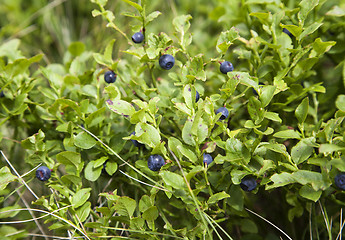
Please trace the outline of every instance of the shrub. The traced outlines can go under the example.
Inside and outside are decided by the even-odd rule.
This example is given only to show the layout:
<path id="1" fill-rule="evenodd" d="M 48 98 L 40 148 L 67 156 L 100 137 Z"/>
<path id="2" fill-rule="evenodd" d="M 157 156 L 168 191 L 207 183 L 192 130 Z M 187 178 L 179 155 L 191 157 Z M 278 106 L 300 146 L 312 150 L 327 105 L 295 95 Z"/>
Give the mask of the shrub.
<path id="1" fill-rule="evenodd" d="M 77 38 L 66 46 L 65 35 L 56 31 L 56 38 L 46 37 L 39 46 L 37 40 L 41 36 L 34 32 L 29 37 L 15 38 L 11 28 L 0 29 L 2 36 L 11 35 L 10 40 L 4 41 L 0 47 L 0 88 L 4 95 L 0 99 L 0 132 L 2 163 L 0 170 L 0 216 L 3 220 L 0 229 L 0 235 L 10 239 L 49 235 L 90 239 L 113 238 L 140 239 L 277 239 L 285 237 L 289 239 L 328 239 L 342 235 L 344 194 L 334 183 L 334 178 L 345 171 L 345 163 L 342 154 L 345 150 L 344 133 L 345 102 L 344 87 L 344 21 L 345 11 L 340 1 L 285 1 L 281 0 L 219 1 L 166 1 L 142 1 L 138 3 L 128 0 L 109 2 L 105 0 L 92 0 L 92 18 L 82 17 L 90 5 L 81 6 L 79 23 L 85 18 L 94 28 L 84 40 Z M 35 171 L 41 164 L 51 170 L 51 176 L 45 183 L 35 178 Z M 151 155 L 165 161 L 152 171 L 147 167 Z M 143 35 L 141 44 L 135 44 L 129 36 L 140 31 Z M 230 70 L 220 71 L 220 63 L 233 63 Z M 212 164 L 203 164 L 204 156 L 214 156 Z M 49 45 L 53 40 L 59 44 L 59 54 L 54 54 L 55 47 Z M 44 29 L 43 19 L 36 19 L 37 26 Z M 39 53 L 27 59 L 21 48 L 27 53 Z M 59 59 L 58 63 L 51 63 L 47 57 Z M 63 3 L 72 10 L 75 3 Z M 27 50 L 28 46 L 35 46 L 37 50 Z M 96 21 L 102 21 L 102 26 L 97 28 Z M 40 54 L 48 47 L 48 55 Z M 27 11 L 36 12 L 35 5 Z M 62 25 L 51 23 L 57 29 Z"/>

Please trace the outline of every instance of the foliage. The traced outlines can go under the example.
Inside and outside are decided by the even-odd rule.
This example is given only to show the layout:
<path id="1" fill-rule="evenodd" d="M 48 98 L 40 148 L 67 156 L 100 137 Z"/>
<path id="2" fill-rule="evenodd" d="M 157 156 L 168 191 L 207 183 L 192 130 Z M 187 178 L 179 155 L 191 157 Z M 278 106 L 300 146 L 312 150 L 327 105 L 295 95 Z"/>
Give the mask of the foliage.
<path id="1" fill-rule="evenodd" d="M 345 104 L 344 24 L 345 6 L 341 1 L 310 0 L 186 1 L 124 1 L 91 0 L 87 3 L 80 1 L 37 1 L 29 7 L 18 0 L 5 2 L 0 8 L 1 18 L 9 19 L 8 25 L 0 30 L 0 87 L 4 94 L 0 99 L 0 135 L 1 147 L 0 190 L 0 235 L 10 239 L 49 235 L 90 239 L 279 239 L 285 237 L 289 239 L 330 239 L 342 235 L 344 192 L 335 186 L 334 177 L 345 170 L 345 162 L 342 154 L 345 150 L 344 132 Z M 163 156 L 166 164 L 157 172 L 148 169 L 147 158 L 155 153 Z M 52 170 L 50 179 L 45 183 L 35 179 L 35 169 L 43 164 Z M 169 71 L 159 67 L 159 58 L 165 54 L 173 55 L 176 63 Z M 254 191 L 246 192 L 240 188 L 241 179 L 255 177 L 258 184 Z M 223 75 L 219 68 L 223 61 L 231 61 L 235 70 Z M 104 82 L 104 73 L 110 70 L 117 74 L 116 83 Z M 143 32 L 144 40 L 141 44 L 132 43 L 131 36 L 139 31 Z M 223 121 L 215 111 L 221 107 L 228 109 L 230 116 Z M 204 152 L 210 154 L 214 161 L 208 165 L 203 163 Z M 82 31 L 84 24 L 90 24 L 90 29 Z M 201 98 L 196 102 L 196 90 Z M 134 139 L 143 145 L 132 144 Z M 73 23 L 70 16 L 77 16 Z"/>

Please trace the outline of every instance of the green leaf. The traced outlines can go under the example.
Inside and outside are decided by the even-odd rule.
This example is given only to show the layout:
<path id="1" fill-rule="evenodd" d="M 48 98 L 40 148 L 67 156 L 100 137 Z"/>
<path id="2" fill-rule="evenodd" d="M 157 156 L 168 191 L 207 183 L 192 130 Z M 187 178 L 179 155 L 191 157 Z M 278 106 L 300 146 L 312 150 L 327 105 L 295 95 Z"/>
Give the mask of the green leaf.
<path id="1" fill-rule="evenodd" d="M 253 96 L 251 98 L 250 96 L 249 102 L 247 105 L 248 112 L 252 119 L 256 125 L 260 124 L 260 123 L 263 119 L 264 114 L 264 110 L 263 109 L 260 101 Z"/>
<path id="2" fill-rule="evenodd" d="M 281 25 L 281 27 L 285 28 L 297 38 L 299 37 L 302 32 L 302 28 L 300 26 L 290 25 Z"/>
<path id="3" fill-rule="evenodd" d="M 9 168 L 7 167 L 2 167 L 0 170 L 0 190 L 4 190 L 9 183 L 12 182 L 17 179 L 17 177 L 11 174 L 11 172 Z"/>
<path id="4" fill-rule="evenodd" d="M 153 206 L 153 205 L 149 196 L 147 195 L 143 195 L 140 200 L 139 203 L 139 211 L 142 212 L 146 211 L 149 207 Z"/>
<path id="5" fill-rule="evenodd" d="M 279 174 L 275 173 L 275 174 L 271 176 L 270 180 L 273 181 L 273 184 L 268 184 L 265 186 L 265 190 L 267 190 L 280 187 L 296 182 L 296 181 L 292 175 L 291 173 L 284 172 Z"/>
<path id="6" fill-rule="evenodd" d="M 91 209 L 91 204 L 90 202 L 86 202 L 85 204 L 76 210 L 76 215 L 77 215 L 79 220 L 81 221 L 79 222 L 84 222 L 89 216 Z"/>
<path id="7" fill-rule="evenodd" d="M 7 218 L 12 218 L 16 216 L 20 211 L 16 211 L 16 209 L 21 209 L 20 205 L 16 204 L 15 204 L 11 206 L 2 207 L 1 210 L 0 215 L 0 219 Z"/>
<path id="8" fill-rule="evenodd" d="M 95 165 L 97 161 L 90 161 L 86 166 L 84 170 L 84 174 L 86 179 L 90 181 L 96 181 L 100 176 L 102 171 L 103 165 L 103 164 L 99 166 L 95 166 Z"/>
<path id="9" fill-rule="evenodd" d="M 144 219 L 148 221 L 153 221 L 157 219 L 159 214 L 158 211 L 158 210 L 156 206 L 152 206 L 150 207 L 143 212 L 142 217 Z"/>
<path id="10" fill-rule="evenodd" d="M 322 190 L 323 190 L 330 186 L 331 184 L 332 183 L 325 182 L 321 173 L 304 170 L 298 170 L 292 174 L 294 179 L 299 183 L 303 185 L 310 184 L 315 191 Z"/>
<path id="11" fill-rule="evenodd" d="M 183 35 L 188 31 L 190 27 L 190 23 L 189 20 L 192 19 L 192 16 L 188 14 L 189 15 L 184 15 L 175 17 L 173 20 L 173 25 L 175 29 L 175 30 Z"/>
<path id="12" fill-rule="evenodd" d="M 176 189 L 185 189 L 186 187 L 186 185 L 183 179 L 183 177 L 175 173 L 168 171 L 160 171 L 159 175 L 160 175 L 165 183 L 166 184 Z"/>
<path id="13" fill-rule="evenodd" d="M 345 147 L 343 147 L 333 144 L 321 144 L 319 150 L 320 153 L 331 153 L 339 151 L 344 151 L 345 149 Z"/>
<path id="14" fill-rule="evenodd" d="M 191 133 L 192 131 L 193 124 L 193 120 L 189 118 L 186 121 L 182 130 L 182 137 L 185 143 L 189 144 L 187 145 L 195 146 L 196 144 L 194 139 Z"/>
<path id="15" fill-rule="evenodd" d="M 271 101 L 274 95 L 276 88 L 276 86 L 264 86 L 263 88 L 262 86 L 260 98 L 262 105 L 262 107 L 266 107 Z"/>
<path id="16" fill-rule="evenodd" d="M 309 145 L 316 142 L 314 137 L 310 137 L 312 138 L 303 139 L 292 148 L 291 153 L 291 157 L 292 159 L 295 163 L 297 165 L 305 161 L 310 157 L 313 152 L 313 147 Z"/>
<path id="17" fill-rule="evenodd" d="M 230 197 L 231 196 L 223 191 L 218 193 L 217 193 L 213 195 L 208 199 L 207 203 L 210 205 L 216 203 L 221 200 L 227 198 L 228 198 Z"/>
<path id="18" fill-rule="evenodd" d="M 56 158 L 58 162 L 63 164 L 67 166 L 67 165 L 71 165 L 71 164 L 75 166 L 76 167 L 78 167 L 81 162 L 81 158 L 80 154 L 76 152 L 66 151 L 64 152 L 62 152 L 56 155 Z"/>
<path id="19" fill-rule="evenodd" d="M 277 132 L 272 136 L 274 137 L 286 139 L 299 139 L 301 138 L 299 133 L 296 131 L 289 129 L 290 130 L 285 130 Z"/>
<path id="20" fill-rule="evenodd" d="M 117 171 L 118 167 L 118 166 L 116 162 L 109 161 L 106 163 L 106 167 L 105 169 L 107 173 L 111 176 Z"/>
<path id="21" fill-rule="evenodd" d="M 178 147 L 183 148 L 182 143 L 177 139 L 173 137 L 169 137 L 168 141 L 168 145 L 169 149 L 173 151 L 176 156 L 180 159 L 181 159 L 182 155 L 181 151 L 178 149 L 180 148 Z"/>
<path id="22" fill-rule="evenodd" d="M 235 71 L 231 71 L 233 72 L 228 72 L 227 75 L 230 79 L 230 81 L 238 81 L 243 85 L 254 88 L 257 92 L 259 87 L 259 86 L 257 82 L 252 79 L 254 78 L 250 76 L 249 73 L 245 72 Z"/>
<path id="23" fill-rule="evenodd" d="M 308 97 L 304 99 L 299 105 L 296 109 L 295 111 L 295 115 L 297 118 L 299 122 L 299 123 L 303 123 L 305 120 L 307 116 L 309 107 L 309 101 Z"/>
<path id="24" fill-rule="evenodd" d="M 140 141 L 146 144 L 152 148 L 153 148 L 160 143 L 161 139 L 159 130 L 158 130 L 154 127 L 146 123 L 138 123 L 135 128 L 136 135 Z"/>
<path id="25" fill-rule="evenodd" d="M 249 151 L 243 143 L 237 139 L 233 138 L 229 138 L 226 142 L 225 149 L 226 147 L 226 154 L 228 158 L 227 161 L 241 161 L 245 164 L 248 164 L 250 160 L 251 156 Z"/>
<path id="26" fill-rule="evenodd" d="M 193 109 L 193 103 L 194 101 L 195 103 L 195 99 L 193 102 L 192 96 L 192 90 L 190 85 L 188 84 L 184 87 L 183 92 L 183 96 L 185 100 L 186 105 L 189 109 Z"/>
<path id="27" fill-rule="evenodd" d="M 185 147 L 182 144 L 175 147 L 179 150 L 178 151 L 182 153 L 182 155 L 183 155 L 192 162 L 196 163 L 197 161 L 197 157 L 194 152 L 189 149 Z"/>
<path id="28" fill-rule="evenodd" d="M 160 13 L 162 12 L 156 11 L 155 11 L 151 13 L 146 17 L 145 26 L 146 26 L 155 19 L 162 14 Z"/>
<path id="29" fill-rule="evenodd" d="M 320 38 L 318 38 L 314 41 L 313 46 L 313 50 L 318 54 L 316 55 L 320 55 L 324 53 L 329 51 L 333 45 L 334 46 L 337 43 L 334 41 L 323 42 Z"/>
<path id="30" fill-rule="evenodd" d="M 126 196 L 122 196 L 124 197 L 120 197 L 115 204 L 114 208 L 120 216 L 123 216 L 131 218 L 132 217 L 137 205 L 135 200 L 130 198 Z"/>
<path id="31" fill-rule="evenodd" d="M 18 39 L 12 39 L 10 40 L 5 42 L 1 42 L 3 43 L 0 47 L 0 57 L 8 56 L 10 62 L 23 57 L 20 50 L 18 50 L 20 44 L 20 40 Z"/>
<path id="32" fill-rule="evenodd" d="M 280 153 L 287 157 L 289 156 L 289 155 L 286 150 L 286 146 L 282 144 L 263 144 L 262 146 L 274 152 Z"/>
<path id="33" fill-rule="evenodd" d="M 282 121 L 282 119 L 280 118 L 278 113 L 272 112 L 265 112 L 264 115 L 264 117 L 270 120 L 275 121 L 281 123 Z"/>
<path id="34" fill-rule="evenodd" d="M 249 219 L 241 219 L 239 225 L 241 226 L 241 230 L 244 232 L 251 233 L 258 233 L 258 228 L 255 223 L 255 222 Z"/>
<path id="35" fill-rule="evenodd" d="M 225 31 L 221 33 L 217 41 L 217 43 L 216 48 L 218 53 L 224 54 L 233 43 L 233 41 L 234 41 L 240 37 L 239 34 L 238 30 L 234 27 L 233 27 L 229 30 Z"/>
<path id="36" fill-rule="evenodd" d="M 345 10 L 336 5 L 337 6 L 333 6 L 326 14 L 326 15 L 331 16 L 340 17 L 345 16 Z"/>
<path id="37" fill-rule="evenodd" d="M 339 95 L 338 96 L 336 100 L 336 104 L 335 102 L 337 108 L 342 111 L 345 111 L 345 95 L 341 95 L 343 94 Z"/>
<path id="38" fill-rule="evenodd" d="M 125 117 L 131 117 L 135 112 L 133 105 L 123 100 L 117 100 L 119 99 L 111 100 L 110 99 L 106 101 L 106 104 L 110 110 L 114 111 L 116 113 Z"/>
<path id="39" fill-rule="evenodd" d="M 299 4 L 300 8 L 301 8 L 299 12 L 298 13 L 298 18 L 301 23 L 302 27 L 304 24 L 305 19 L 306 21 L 307 16 L 309 13 L 311 11 L 318 5 L 319 1 L 320 0 L 302 0 Z"/>
<path id="40" fill-rule="evenodd" d="M 74 42 L 69 45 L 68 50 L 73 56 L 79 56 L 85 51 L 85 47 L 84 43 L 80 42 Z"/>
<path id="41" fill-rule="evenodd" d="M 121 0 L 127 3 L 138 10 L 139 12 L 143 12 L 143 10 L 142 6 L 141 6 L 138 4 L 129 0 Z"/>
<path id="42" fill-rule="evenodd" d="M 90 195 L 91 188 L 83 188 L 85 189 L 80 189 L 80 190 L 76 192 L 72 198 L 71 203 L 75 209 L 81 206 L 89 199 Z"/>
<path id="43" fill-rule="evenodd" d="M 91 136 L 87 133 L 85 132 L 81 132 L 75 137 L 74 141 L 74 145 L 80 148 L 85 149 L 89 149 L 96 145 L 97 141 Z"/>
<path id="44" fill-rule="evenodd" d="M 241 189 L 239 185 L 231 185 L 229 193 L 230 197 L 227 200 L 228 205 L 232 208 L 233 208 L 238 211 L 242 211 L 243 210 L 244 202 L 244 196 L 242 193 Z"/>
<path id="45" fill-rule="evenodd" d="M 303 185 L 299 191 L 300 196 L 304 197 L 305 198 L 315 202 L 318 201 L 321 196 L 322 192 L 321 190 L 316 191 L 311 187 L 307 185 L 304 186 Z"/>
<path id="46" fill-rule="evenodd" d="M 302 32 L 298 38 L 299 41 L 303 40 L 306 37 L 313 33 L 319 28 L 323 25 L 323 23 L 319 23 L 317 22 L 315 23 L 314 23 L 309 26 Z"/>
<path id="47" fill-rule="evenodd" d="M 103 7 L 107 4 L 108 0 L 92 0 L 90 1 L 97 4 L 101 7 Z"/>

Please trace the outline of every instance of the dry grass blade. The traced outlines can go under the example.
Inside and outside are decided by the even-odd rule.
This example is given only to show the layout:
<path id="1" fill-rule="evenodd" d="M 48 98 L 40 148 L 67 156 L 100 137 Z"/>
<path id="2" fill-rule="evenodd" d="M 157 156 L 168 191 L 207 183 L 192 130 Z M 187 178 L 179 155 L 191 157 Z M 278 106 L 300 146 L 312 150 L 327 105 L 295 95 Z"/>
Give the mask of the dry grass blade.
<path id="1" fill-rule="evenodd" d="M 288 236 L 285 232 L 275 225 L 268 220 L 256 213 L 249 209 L 245 208 L 246 210 L 258 217 L 265 221 L 281 232 L 283 234 L 290 240 L 292 240 L 292 238 Z"/>
<path id="2" fill-rule="evenodd" d="M 17 209 L 9 210 L 1 212 L 0 213 L 3 213 L 17 211 L 32 211 L 39 212 L 47 214 L 38 218 L 41 218 L 47 216 L 52 216 L 66 223 L 72 227 L 76 230 L 80 232 L 86 239 L 91 240 L 85 232 L 77 226 L 68 220 L 61 217 L 53 213 L 61 210 L 72 206 L 73 205 L 68 205 L 68 206 L 49 212 L 44 210 L 38 209 L 30 209 L 26 208 L 22 209 Z M 24 222 L 33 221 L 33 219 L 29 219 L 31 220 L 16 221 L 6 222 L 0 222 L 0 224 L 9 224 L 20 223 Z"/>
<path id="3" fill-rule="evenodd" d="M 80 129 L 81 128 L 90 135 L 103 145 L 106 148 L 117 157 L 124 163 L 138 173 L 144 177 L 152 182 L 156 183 L 155 181 L 141 172 L 133 166 L 127 162 L 112 149 L 102 141 L 96 136 L 92 133 L 83 127 L 79 125 Z M 162 190 L 170 192 L 169 190 L 165 188 L 161 185 L 160 184 L 160 188 L 159 188 L 155 186 L 154 187 L 159 189 Z"/>
<path id="4" fill-rule="evenodd" d="M 4 153 L 0 150 L 0 152 L 8 164 L 15 173 L 20 180 L 27 188 L 33 195 L 37 200 L 38 198 L 38 197 L 33 191 L 27 184 L 21 176 L 16 170 L 7 158 Z"/>

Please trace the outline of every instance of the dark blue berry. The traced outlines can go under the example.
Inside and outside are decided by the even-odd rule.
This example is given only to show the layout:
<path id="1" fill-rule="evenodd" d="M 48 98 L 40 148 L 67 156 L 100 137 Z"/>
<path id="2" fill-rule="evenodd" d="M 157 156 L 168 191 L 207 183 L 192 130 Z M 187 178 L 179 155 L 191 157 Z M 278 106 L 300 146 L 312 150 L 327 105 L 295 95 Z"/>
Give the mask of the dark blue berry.
<path id="1" fill-rule="evenodd" d="M 252 191 L 257 187 L 257 183 L 255 179 L 252 177 L 246 177 L 248 176 L 244 177 L 241 181 L 240 186 L 244 191 L 248 191 L 248 192 Z"/>
<path id="2" fill-rule="evenodd" d="M 40 166 L 36 171 L 36 175 L 37 179 L 41 180 L 39 181 L 44 181 L 48 180 L 51 176 L 51 171 L 48 167 L 44 166 Z"/>
<path id="3" fill-rule="evenodd" d="M 335 184 L 339 189 L 344 190 L 345 190 L 345 173 L 340 173 L 335 177 L 334 181 L 335 179 Z"/>
<path id="4" fill-rule="evenodd" d="M 163 69 L 168 70 L 172 68 L 174 66 L 175 60 L 173 56 L 169 54 L 164 54 L 166 55 L 162 55 L 159 60 L 159 64 Z"/>
<path id="5" fill-rule="evenodd" d="M 220 70 L 223 74 L 227 74 L 227 72 L 230 72 L 234 70 L 234 68 L 231 62 L 225 61 L 223 62 L 222 62 L 220 66 Z"/>
<path id="6" fill-rule="evenodd" d="M 106 83 L 114 83 L 116 80 L 117 75 L 112 71 L 107 71 L 104 75 L 104 79 Z"/>
<path id="7" fill-rule="evenodd" d="M 1 91 L 0 94 L 0 98 L 4 97 L 5 96 L 3 91 Z"/>
<path id="8" fill-rule="evenodd" d="M 288 29 L 284 28 L 283 27 L 283 32 L 290 36 L 291 39 L 293 36 L 293 35 Z"/>
<path id="9" fill-rule="evenodd" d="M 198 91 L 196 91 L 196 102 L 198 102 L 200 98 L 200 95 Z"/>
<path id="10" fill-rule="evenodd" d="M 203 162 L 207 164 L 208 165 L 212 163 L 213 161 L 213 159 L 211 155 L 209 154 L 205 154 L 204 152 L 203 157 Z"/>
<path id="11" fill-rule="evenodd" d="M 165 165 L 165 163 L 164 158 L 160 155 L 154 154 L 156 155 L 153 155 L 149 156 L 148 161 L 148 168 L 153 171 L 158 171 L 162 168 L 161 167 Z"/>
<path id="12" fill-rule="evenodd" d="M 132 142 L 134 146 L 139 147 L 141 147 L 143 144 L 140 143 L 136 140 L 131 139 Z M 130 134 L 130 135 L 134 135 L 135 137 L 135 131 Z"/>
<path id="13" fill-rule="evenodd" d="M 222 120 L 226 119 L 229 115 L 229 110 L 228 112 L 227 108 L 223 107 L 220 107 L 220 108 L 216 110 L 216 114 L 217 114 L 221 113 L 220 120 Z"/>
<path id="14" fill-rule="evenodd" d="M 143 42 L 144 38 L 144 36 L 141 32 L 138 32 L 134 33 L 132 37 L 132 41 L 135 43 L 139 43 Z"/>

